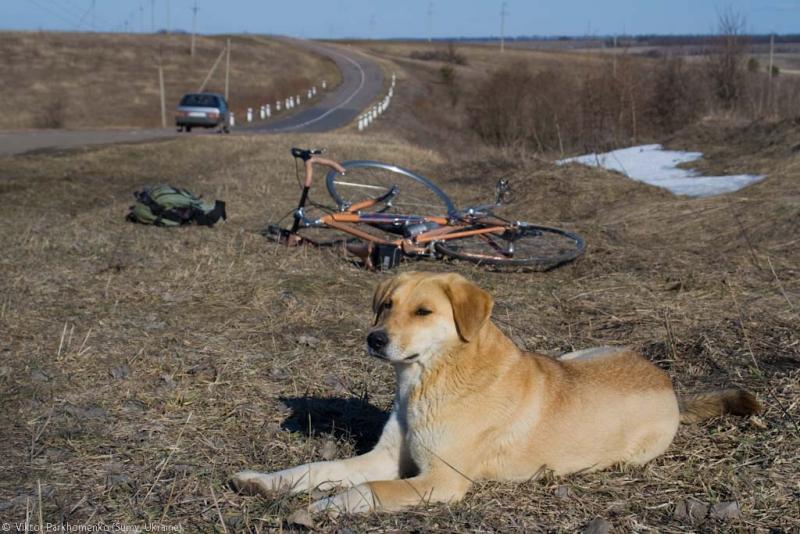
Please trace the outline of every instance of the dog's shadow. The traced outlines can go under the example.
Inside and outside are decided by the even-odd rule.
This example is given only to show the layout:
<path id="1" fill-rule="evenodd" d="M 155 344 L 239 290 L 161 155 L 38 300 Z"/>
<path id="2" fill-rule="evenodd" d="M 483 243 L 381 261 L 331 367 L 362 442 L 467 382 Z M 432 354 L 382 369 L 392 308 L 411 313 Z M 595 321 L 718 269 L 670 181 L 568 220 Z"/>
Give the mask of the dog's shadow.
<path id="1" fill-rule="evenodd" d="M 331 435 L 337 439 L 352 440 L 357 454 L 362 454 L 372 449 L 379 439 L 382 430 L 390 414 L 363 399 L 335 397 L 331 398 L 315 397 L 281 397 L 280 401 L 292 412 L 281 425 L 283 429 L 293 432 L 299 432 L 307 436 Z"/>

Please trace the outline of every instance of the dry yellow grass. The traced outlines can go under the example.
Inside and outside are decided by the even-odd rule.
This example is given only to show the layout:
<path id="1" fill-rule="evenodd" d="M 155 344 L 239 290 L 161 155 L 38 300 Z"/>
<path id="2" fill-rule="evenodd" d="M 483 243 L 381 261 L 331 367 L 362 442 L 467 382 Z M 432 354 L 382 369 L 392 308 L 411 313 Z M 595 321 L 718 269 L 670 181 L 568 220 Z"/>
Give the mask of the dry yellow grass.
<path id="1" fill-rule="evenodd" d="M 161 126 L 159 82 L 157 66 L 160 56 L 164 71 L 168 124 L 173 125 L 173 110 L 183 94 L 198 89 L 225 45 L 226 36 L 198 36 L 194 58 L 189 55 L 190 36 L 185 35 L 98 34 L 24 32 L 0 32 L 0 84 L 6 111 L 0 118 L 0 128 L 63 127 L 71 128 L 98 127 Z M 248 107 L 256 107 L 303 92 L 324 79 L 333 87 L 339 82 L 340 74 L 332 61 L 281 41 L 257 36 L 232 36 L 230 99 L 232 109 L 240 115 Z M 205 90 L 224 93 L 224 57 Z"/>
<path id="2" fill-rule="evenodd" d="M 538 50 L 519 48 L 508 48 L 501 54 L 497 45 L 454 43 L 458 54 L 463 55 L 467 61 L 463 68 L 479 74 L 485 74 L 502 66 L 524 63 L 541 70 L 550 68 L 567 66 L 576 69 L 587 66 L 596 66 L 604 64 L 605 60 L 592 53 L 552 50 Z M 451 44 L 439 42 L 434 43 L 391 41 L 369 41 L 355 44 L 374 54 L 401 61 L 411 59 L 419 64 L 431 63 L 411 58 L 412 52 L 437 51 L 446 51 Z M 432 63 L 442 65 L 438 61 Z"/>
<path id="3" fill-rule="evenodd" d="M 366 273 L 333 252 L 284 248 L 267 242 L 256 232 L 289 211 L 299 195 L 288 150 L 291 145 L 328 146 L 334 158 L 374 158 L 408 166 L 433 178 L 461 203 L 489 197 L 495 178 L 510 176 L 519 196 L 509 210 L 524 220 L 565 225 L 584 234 L 590 246 L 584 259 L 547 274 L 495 273 L 460 263 L 411 262 L 399 269 L 456 270 L 477 281 L 496 296 L 495 320 L 520 344 L 536 350 L 573 350 L 601 344 L 630 344 L 671 373 L 680 391 L 735 384 L 753 388 L 767 408 L 759 420 L 727 418 L 683 429 L 668 453 L 647 466 L 517 484 L 481 483 L 460 504 L 420 507 L 405 514 L 347 517 L 317 525 L 323 530 L 459 532 L 578 531 L 596 516 L 606 518 L 618 531 L 794 531 L 800 528 L 798 497 L 800 430 L 800 338 L 797 331 L 800 284 L 798 159 L 790 148 L 799 126 L 789 124 L 760 134 L 788 147 L 781 154 L 746 144 L 752 131 L 712 126 L 689 134 L 712 155 L 709 165 L 741 165 L 749 158 L 749 172 L 770 172 L 769 179 L 737 194 L 689 201 L 601 170 L 509 159 L 498 153 L 467 154 L 461 165 L 452 164 L 453 154 L 414 147 L 389 133 L 247 138 L 207 137 L 0 159 L 0 197 L 5 211 L 0 243 L 0 394 L 3 402 L 0 492 L 0 519 L 38 522 L 39 502 L 44 522 L 136 525 L 159 523 L 196 531 L 260 532 L 287 528 L 284 519 L 308 498 L 277 495 L 271 499 L 238 496 L 225 485 L 229 474 L 243 468 L 276 469 L 320 458 L 324 450 L 342 457 L 369 447 L 392 400 L 392 372 L 363 350 L 372 288 L 388 274 Z M 228 202 L 230 219 L 213 228 L 190 227 L 170 230 L 129 224 L 122 219 L 136 187 L 165 181 Z M 697 525 L 675 516 L 679 502 L 689 497 L 706 504 L 738 501 L 741 519 L 703 518 Z M 313 197 L 327 199 L 318 181 Z"/>

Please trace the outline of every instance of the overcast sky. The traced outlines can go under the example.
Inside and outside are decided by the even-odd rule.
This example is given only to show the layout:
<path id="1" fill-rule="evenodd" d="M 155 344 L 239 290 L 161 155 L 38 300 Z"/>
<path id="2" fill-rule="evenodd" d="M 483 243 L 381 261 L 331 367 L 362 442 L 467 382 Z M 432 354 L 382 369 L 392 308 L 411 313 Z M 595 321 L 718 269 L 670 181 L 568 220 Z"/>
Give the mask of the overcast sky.
<path id="1" fill-rule="evenodd" d="M 427 37 L 429 29 L 434 37 L 499 35 L 502 0 L 198 0 L 198 31 L 202 33 L 263 33 L 322 38 L 360 37 L 368 38 Z M 618 33 L 642 34 L 709 33 L 715 30 L 718 10 L 730 7 L 745 16 L 749 33 L 800 33 L 800 0 L 507 0 L 506 35 L 608 35 Z M 94 20 L 94 28 L 100 31 L 148 31 L 167 27 L 167 18 L 172 29 L 191 30 L 193 0 L 0 0 L 0 29 L 90 30 Z"/>

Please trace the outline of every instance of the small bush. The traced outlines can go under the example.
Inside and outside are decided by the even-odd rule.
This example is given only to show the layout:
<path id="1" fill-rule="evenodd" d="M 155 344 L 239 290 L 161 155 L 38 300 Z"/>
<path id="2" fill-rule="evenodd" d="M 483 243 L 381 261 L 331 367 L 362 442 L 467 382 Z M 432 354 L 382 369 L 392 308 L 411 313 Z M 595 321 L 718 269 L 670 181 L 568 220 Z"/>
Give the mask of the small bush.
<path id="1" fill-rule="evenodd" d="M 651 93 L 648 99 L 645 117 L 657 133 L 671 133 L 693 122 L 697 117 L 702 106 L 700 99 L 701 89 L 698 85 L 698 73 L 689 68 L 681 58 L 675 58 L 664 61 L 657 67 L 654 76 Z"/>
<path id="2" fill-rule="evenodd" d="M 408 55 L 412 59 L 427 61 L 441 61 L 449 64 L 460 65 L 467 65 L 467 58 L 458 52 L 454 43 L 450 42 L 445 50 L 437 49 L 421 51 L 413 51 Z"/>
<path id="3" fill-rule="evenodd" d="M 66 111 L 64 101 L 62 97 L 54 97 L 47 103 L 43 107 L 36 118 L 35 123 L 35 127 L 40 128 L 57 129 L 65 127 Z"/>
<path id="4" fill-rule="evenodd" d="M 577 130 L 578 117 L 576 101 L 577 89 L 575 80 L 568 72 L 559 70 L 548 70 L 533 74 L 523 63 L 496 72 L 479 88 L 469 108 L 470 122 L 473 128 L 484 141 L 498 146 L 535 147 L 538 151 L 561 150 L 574 142 L 573 137 Z"/>
<path id="5" fill-rule="evenodd" d="M 440 71 L 440 75 L 442 82 L 445 86 L 453 108 L 457 105 L 461 95 L 461 90 L 458 81 L 456 71 L 453 66 L 446 64 L 441 67 Z"/>

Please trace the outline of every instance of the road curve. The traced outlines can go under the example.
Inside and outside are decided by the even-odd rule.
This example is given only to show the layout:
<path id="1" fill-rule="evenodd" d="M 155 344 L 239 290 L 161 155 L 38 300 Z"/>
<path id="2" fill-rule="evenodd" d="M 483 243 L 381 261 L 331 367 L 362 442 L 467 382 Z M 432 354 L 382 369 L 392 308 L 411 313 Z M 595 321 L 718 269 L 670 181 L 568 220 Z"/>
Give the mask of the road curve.
<path id="1" fill-rule="evenodd" d="M 333 60 L 341 72 L 342 81 L 338 87 L 328 93 L 323 93 L 322 98 L 311 106 L 285 118 L 277 117 L 270 121 L 237 127 L 234 131 L 249 135 L 258 134 L 323 132 L 333 130 L 347 125 L 381 93 L 383 76 L 380 66 L 368 57 L 345 46 L 325 44 L 297 39 L 284 38 L 287 42 L 308 48 Z M 142 142 L 179 136 L 173 128 L 156 129 L 82 130 L 52 130 L 0 131 L 0 157 L 40 150 L 65 149 L 89 145 Z M 204 135 L 200 132 L 192 135 Z"/>
<path id="2" fill-rule="evenodd" d="M 291 44 L 306 47 L 317 53 L 328 57 L 335 62 L 342 75 L 342 82 L 336 90 L 324 95 L 322 99 L 309 108 L 287 117 L 243 128 L 239 131 L 262 133 L 303 132 L 325 132 L 345 126 L 355 119 L 369 104 L 379 96 L 383 86 L 383 74 L 379 65 L 368 57 L 348 47 L 291 39 Z"/>

